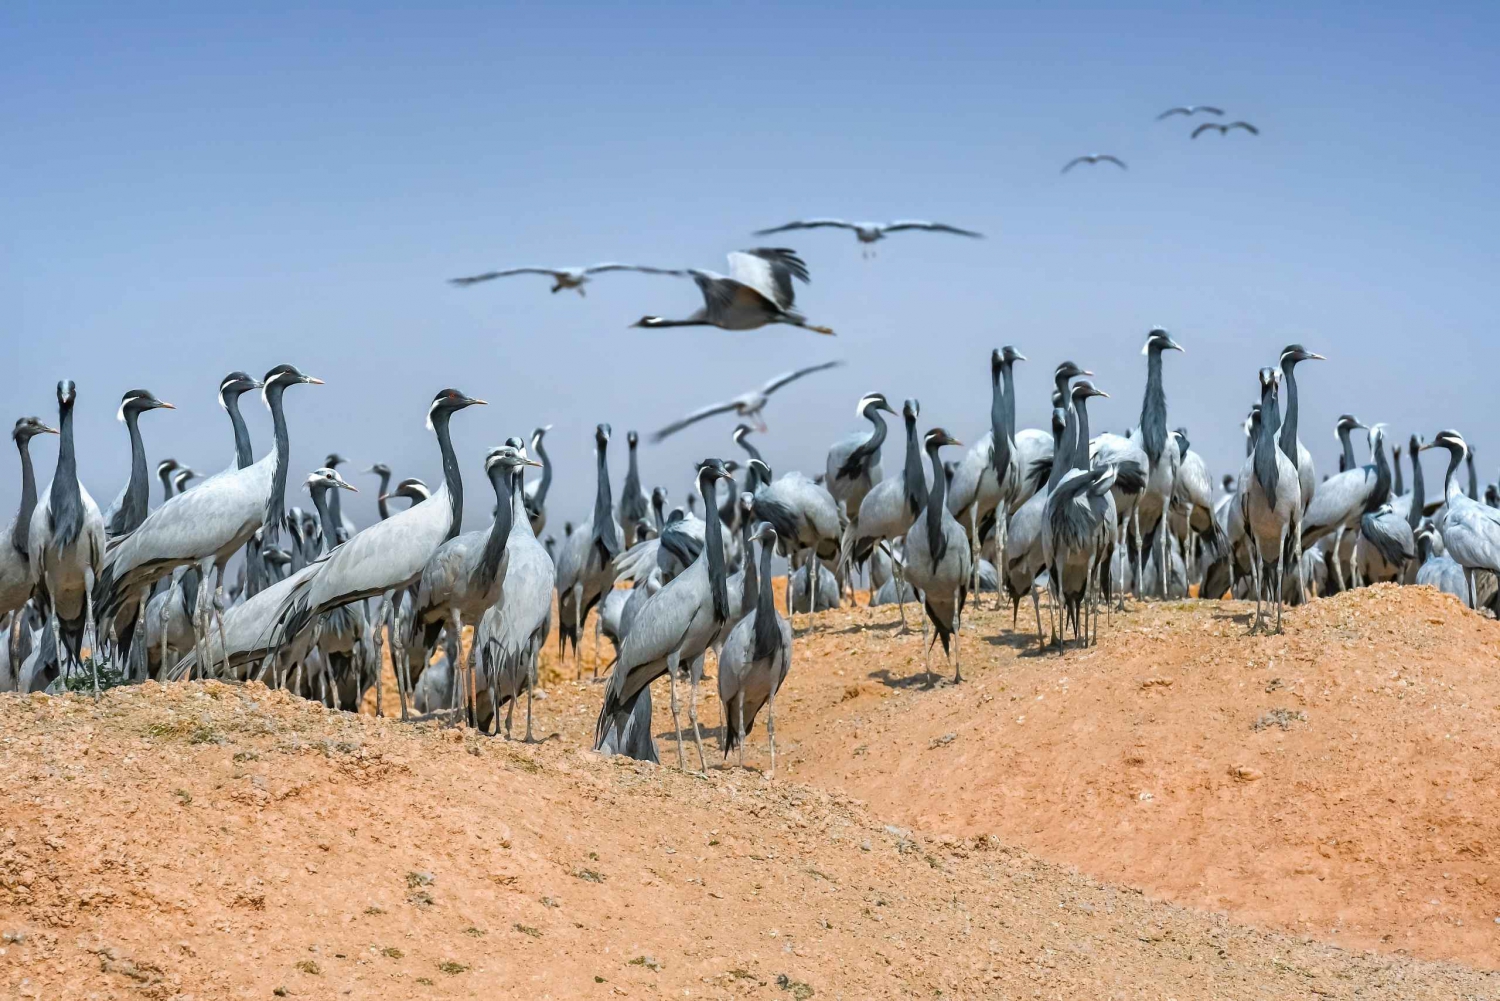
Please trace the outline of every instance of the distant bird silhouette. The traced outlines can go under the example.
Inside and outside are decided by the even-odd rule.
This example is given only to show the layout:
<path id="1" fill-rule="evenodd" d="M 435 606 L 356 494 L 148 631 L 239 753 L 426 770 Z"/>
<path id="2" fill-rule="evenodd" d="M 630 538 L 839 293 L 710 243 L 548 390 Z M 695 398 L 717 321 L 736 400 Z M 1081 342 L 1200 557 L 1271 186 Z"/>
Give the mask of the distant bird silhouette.
<path id="1" fill-rule="evenodd" d="M 841 361 L 835 360 L 784 373 L 773 378 L 758 389 L 744 393 L 730 400 L 705 406 L 655 432 L 652 437 L 653 442 L 660 442 L 671 435 L 702 419 L 733 410 L 738 416 L 751 422 L 754 430 L 765 432 L 767 428 L 762 417 L 762 411 L 772 393 L 800 377 L 840 365 Z"/>
<path id="2" fill-rule="evenodd" d="M 1209 122 L 1198 126 L 1191 134 L 1191 138 L 1195 139 L 1206 130 L 1217 129 L 1221 135 L 1227 135 L 1228 131 L 1238 128 L 1243 129 L 1254 135 L 1259 135 L 1259 129 L 1247 122 L 1237 121 L 1225 125 Z"/>
<path id="3" fill-rule="evenodd" d="M 521 267 L 450 279 L 450 283 L 461 288 L 499 278 L 521 274 L 538 274 L 551 276 L 555 282 L 550 290 L 554 293 L 567 289 L 575 289 L 581 297 L 586 294 L 584 288 L 593 275 L 606 272 L 629 271 L 651 274 L 682 275 L 684 271 L 616 263 L 602 263 L 590 267 L 556 269 L 533 267 Z"/>
<path id="4" fill-rule="evenodd" d="M 1062 168 L 1061 173 L 1066 173 L 1080 163 L 1098 164 L 1102 161 L 1113 163 L 1123 170 L 1128 168 L 1124 162 L 1115 156 L 1108 154 L 1096 154 L 1077 157 L 1070 161 Z"/>
<path id="5" fill-rule="evenodd" d="M 1156 120 L 1160 121 L 1174 115 L 1180 114 L 1186 116 L 1193 116 L 1199 112 L 1203 112 L 1218 115 L 1224 114 L 1222 109 L 1205 105 L 1190 105 L 1170 108 L 1157 116 Z"/>
<path id="6" fill-rule="evenodd" d="M 839 228 L 853 231 L 861 244 L 871 245 L 883 239 L 890 233 L 913 230 L 948 233 L 974 238 L 982 238 L 983 234 L 942 223 L 916 220 L 901 220 L 889 223 L 863 222 L 851 222 L 829 217 L 795 221 L 776 227 L 756 231 L 754 235 L 763 236 L 788 231 L 821 228 Z M 867 247 L 864 256 L 871 256 L 874 251 Z"/>

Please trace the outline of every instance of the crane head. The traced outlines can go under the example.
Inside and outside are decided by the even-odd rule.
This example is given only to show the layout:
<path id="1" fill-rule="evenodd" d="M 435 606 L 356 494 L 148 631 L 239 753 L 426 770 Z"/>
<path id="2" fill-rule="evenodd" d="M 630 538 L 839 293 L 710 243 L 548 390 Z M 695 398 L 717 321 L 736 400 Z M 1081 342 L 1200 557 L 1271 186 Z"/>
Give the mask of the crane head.
<path id="1" fill-rule="evenodd" d="M 1158 327 L 1151 330 L 1141 352 L 1144 356 L 1154 352 L 1160 352 L 1166 350 L 1174 350 L 1185 353 L 1184 349 L 1172 339 L 1164 329 Z"/>
<path id="2" fill-rule="evenodd" d="M 961 446 L 963 443 L 949 435 L 943 428 L 939 427 L 930 430 L 925 437 L 925 444 L 928 450 L 933 450 L 945 446 Z"/>
<path id="3" fill-rule="evenodd" d="M 429 430 L 434 429 L 434 418 L 440 415 L 446 418 L 456 411 L 475 405 L 487 405 L 485 400 L 470 397 L 455 389 L 449 388 L 440 391 L 434 398 L 429 407 L 427 415 L 426 425 Z"/>
<path id="4" fill-rule="evenodd" d="M 222 409 L 228 409 L 228 399 L 236 398 L 245 392 L 262 388 L 263 383 L 250 377 L 247 373 L 240 371 L 229 373 L 221 382 L 218 392 L 218 401 Z"/>
<path id="5" fill-rule="evenodd" d="M 20 417 L 15 423 L 12 434 L 13 439 L 18 445 L 40 434 L 59 434 L 58 430 L 44 423 L 38 417 Z"/>

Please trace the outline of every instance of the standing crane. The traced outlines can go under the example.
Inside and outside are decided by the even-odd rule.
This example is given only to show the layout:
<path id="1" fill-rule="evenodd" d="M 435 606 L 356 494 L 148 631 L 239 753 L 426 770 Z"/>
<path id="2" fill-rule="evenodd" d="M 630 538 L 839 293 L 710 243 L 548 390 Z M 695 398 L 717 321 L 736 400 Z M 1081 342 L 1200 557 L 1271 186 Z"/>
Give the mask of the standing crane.
<path id="1" fill-rule="evenodd" d="M 1007 345 L 991 354 L 991 375 L 992 387 L 989 431 L 967 452 L 955 471 L 947 501 L 950 510 L 958 521 L 968 529 L 974 569 L 977 573 L 981 543 L 980 523 L 993 517 L 997 534 L 997 550 L 1000 566 L 1004 565 L 1010 511 L 1025 472 L 1020 466 L 1014 439 L 1015 431 L 1014 362 L 1027 360 L 1014 347 Z M 971 580 L 971 589 L 977 589 L 977 583 Z"/>
<path id="2" fill-rule="evenodd" d="M 1440 447 L 1449 451 L 1450 459 L 1444 478 L 1445 510 L 1438 516 L 1437 525 L 1446 554 L 1463 569 L 1469 607 L 1476 609 L 1480 607 L 1476 584 L 1476 572 L 1484 570 L 1500 576 L 1500 509 L 1491 508 L 1467 496 L 1457 482 L 1454 474 L 1471 452 L 1459 431 L 1445 430 L 1438 433 L 1431 442 L 1424 445 L 1424 449 Z"/>
<path id="3" fill-rule="evenodd" d="M 636 431 L 627 431 L 628 460 L 627 472 L 619 506 L 625 548 L 632 546 L 637 540 L 636 525 L 648 516 L 650 509 L 650 498 L 645 492 L 641 484 L 637 458 L 638 436 Z"/>
<path id="4" fill-rule="evenodd" d="M 36 417 L 22 417 L 15 422 L 12 437 L 20 455 L 21 475 L 21 494 L 18 512 L 0 540 L 0 619 L 22 608 L 31 597 L 33 590 L 29 560 L 29 533 L 32 516 L 37 504 L 37 487 L 29 448 L 32 439 L 41 434 L 58 434 L 58 430 L 47 425 Z"/>
<path id="5" fill-rule="evenodd" d="M 550 488 L 552 476 L 552 466 L 544 445 L 545 434 L 552 429 L 550 424 L 535 429 L 530 440 L 530 452 L 534 453 L 541 465 L 542 471 L 539 481 L 528 485 L 526 489 L 526 512 L 534 534 L 539 536 L 544 529 L 546 522 L 545 501 Z"/>
<path id="6" fill-rule="evenodd" d="M 880 412 L 895 414 L 882 393 L 871 393 L 861 398 L 856 408 L 856 415 L 867 419 L 873 427 L 869 433 L 855 432 L 841 438 L 831 446 L 827 453 L 825 487 L 835 500 L 852 517 L 856 518 L 864 497 L 884 477 L 881 465 L 881 450 L 888 433 L 887 425 Z"/>
<path id="7" fill-rule="evenodd" d="M 1139 594 L 1142 566 L 1141 548 L 1147 538 L 1154 542 L 1153 555 L 1159 568 L 1167 568 L 1167 530 L 1166 517 L 1180 458 L 1177 448 L 1168 448 L 1167 408 L 1162 376 L 1162 357 L 1165 350 L 1185 351 L 1162 328 L 1152 328 L 1141 352 L 1148 357 L 1147 383 L 1142 406 L 1140 426 L 1132 437 L 1138 436 L 1150 463 L 1146 488 L 1138 504 L 1133 522 L 1137 548 L 1137 590 Z M 1166 598 L 1167 573 L 1161 572 L 1157 575 L 1161 584 L 1160 597 Z"/>
<path id="8" fill-rule="evenodd" d="M 724 725 L 721 731 L 721 749 L 726 761 L 731 750 L 738 748 L 740 765 L 744 767 L 744 744 L 761 708 L 767 706 L 767 731 L 770 759 L 768 779 L 775 778 L 774 709 L 775 697 L 789 670 L 792 652 L 792 633 L 789 625 L 777 612 L 772 591 L 771 562 L 776 543 L 775 529 L 767 522 L 757 525 L 751 537 L 760 543 L 759 570 L 753 608 L 736 624 L 725 642 L 718 660 L 718 691 Z M 748 550 L 744 558 L 752 566 L 755 557 Z"/>
<path id="9" fill-rule="evenodd" d="M 651 736 L 649 685 L 664 673 L 668 675 L 680 768 L 686 769 L 677 685 L 680 666 L 686 660 L 692 685 L 689 714 L 702 769 L 707 769 L 696 712 L 697 685 L 702 675 L 702 655 L 719 635 L 730 616 L 723 556 L 722 527 L 717 517 L 708 518 L 706 543 L 692 566 L 664 585 L 640 610 L 622 641 L 620 653 L 606 688 L 605 699 L 596 726 L 595 749 L 607 754 L 623 754 L 642 760 L 657 760 Z M 731 478 L 720 459 L 707 459 L 698 467 L 697 490 L 711 510 L 718 480 Z"/>
<path id="10" fill-rule="evenodd" d="M 922 448 L 917 430 L 917 420 L 920 413 L 920 402 L 913 399 L 904 401 L 902 412 L 905 429 L 905 457 L 901 477 L 879 482 L 866 494 L 857 515 L 842 532 L 840 562 L 845 571 L 868 560 L 881 543 L 904 538 L 926 503 L 930 484 L 922 460 Z M 901 566 L 898 562 L 895 566 L 898 605 L 903 631 L 907 628 L 904 612 L 905 592 Z"/>
<path id="11" fill-rule="evenodd" d="M 510 736 L 512 711 L 523 686 L 527 697 L 527 724 L 525 742 L 532 742 L 532 691 L 536 682 L 538 660 L 550 629 L 555 568 L 551 558 L 535 537 L 525 511 L 524 464 L 513 472 L 511 499 L 512 519 L 501 583 L 502 601 L 493 605 L 481 618 L 474 640 L 485 681 L 482 689 L 487 695 L 497 734 L 499 706 L 507 704 L 506 735 Z"/>
<path id="12" fill-rule="evenodd" d="M 1276 441 L 1280 420 L 1277 392 L 1280 374 L 1276 369 L 1266 368 L 1260 371 L 1261 392 L 1260 419 L 1253 453 L 1241 475 L 1241 505 L 1252 556 L 1251 567 L 1256 600 L 1256 616 L 1249 631 L 1254 632 L 1263 626 L 1262 602 L 1266 590 L 1264 583 L 1274 554 L 1274 572 L 1269 582 L 1276 609 L 1276 634 L 1282 631 L 1283 577 L 1288 539 L 1296 540 L 1301 529 L 1300 485 L 1296 468 Z"/>
<path id="13" fill-rule="evenodd" d="M 959 631 L 971 576 L 971 553 L 965 533 L 946 506 L 947 480 L 939 454 L 941 447 L 962 445 L 940 427 L 928 431 L 923 444 L 931 467 L 931 481 L 924 511 L 905 536 L 906 579 L 922 593 L 925 613 L 923 642 L 927 674 L 931 677 L 930 658 L 932 644 L 941 639 L 946 655 L 951 654 L 955 684 L 962 682 L 959 649 Z M 926 625 L 930 619 L 934 637 L 928 641 Z"/>
<path id="14" fill-rule="evenodd" d="M 596 459 L 596 495 L 592 518 L 567 535 L 558 554 L 556 581 L 558 592 L 559 622 L 559 653 L 565 653 L 567 641 L 571 640 L 573 645 L 576 676 L 581 679 L 581 656 L 579 645 L 582 625 L 591 610 L 613 586 L 617 572 L 615 561 L 623 550 L 621 543 L 622 532 L 614 512 L 606 451 L 612 431 L 609 424 L 598 424 L 595 433 Z M 594 652 L 594 677 L 599 674 L 599 643 L 603 623 L 596 622 Z"/>
<path id="15" fill-rule="evenodd" d="M 86 643 L 90 650 L 90 671 L 95 697 L 99 693 L 97 671 L 99 652 L 93 589 L 104 559 L 106 540 L 102 516 L 95 502 L 78 479 L 73 425 L 77 386 L 70 380 L 59 381 L 56 392 L 60 417 L 60 441 L 54 479 L 31 515 L 28 536 L 28 560 L 37 608 L 49 623 L 60 672 L 67 678 L 70 665 L 81 666 L 82 650 Z"/>

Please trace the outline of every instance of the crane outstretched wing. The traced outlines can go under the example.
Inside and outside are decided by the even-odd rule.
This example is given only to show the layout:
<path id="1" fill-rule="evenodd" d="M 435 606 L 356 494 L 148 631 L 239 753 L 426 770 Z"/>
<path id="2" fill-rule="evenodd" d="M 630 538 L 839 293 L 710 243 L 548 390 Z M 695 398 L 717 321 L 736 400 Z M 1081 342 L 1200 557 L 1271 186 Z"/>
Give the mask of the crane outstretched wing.
<path id="1" fill-rule="evenodd" d="M 803 376 L 842 365 L 841 359 L 806 367 L 779 375 L 768 381 L 762 388 L 761 393 L 768 396 L 778 389 Z"/>
<path id="2" fill-rule="evenodd" d="M 656 431 L 652 436 L 653 443 L 658 443 L 673 434 L 699 421 L 708 417 L 734 410 L 737 405 L 737 401 L 727 401 L 706 406 Z"/>
<path id="3" fill-rule="evenodd" d="M 973 231 L 963 229 L 947 224 L 915 220 L 900 220 L 881 227 L 883 232 L 894 232 L 906 230 L 921 230 L 947 233 L 975 238 L 982 238 L 983 234 Z"/>
<path id="4" fill-rule="evenodd" d="M 1224 126 L 1223 130 L 1226 134 L 1229 129 L 1242 128 L 1254 135 L 1259 135 L 1259 129 L 1247 122 L 1241 121 L 1237 121 Z"/>
<path id="5" fill-rule="evenodd" d="M 599 264 L 583 269 L 583 274 L 591 274 L 615 271 L 630 271 L 649 274 L 680 276 L 686 275 L 687 271 L 680 269 L 667 269 L 610 262 Z"/>
<path id="6" fill-rule="evenodd" d="M 1126 163 L 1118 157 L 1106 154 L 1097 156 L 1097 161 L 1113 163 L 1122 169 L 1128 169 Z"/>
<path id="7" fill-rule="evenodd" d="M 1208 130 L 1215 129 L 1219 129 L 1222 133 L 1227 127 L 1218 125 L 1214 123 L 1205 123 L 1195 128 L 1191 134 L 1191 138 L 1196 139 L 1199 135 Z"/>
<path id="8" fill-rule="evenodd" d="M 450 279 L 448 283 L 462 287 L 472 285 L 499 278 L 520 274 L 538 274 L 559 277 L 566 273 L 559 269 L 553 269 L 533 267 L 521 267 L 497 271 L 493 271 L 471 276 Z"/>
<path id="9" fill-rule="evenodd" d="M 755 231 L 753 235 L 770 235 L 776 233 L 797 230 L 833 227 L 853 230 L 857 228 L 855 224 L 842 220 L 830 218 L 818 218 L 814 219 L 793 221 L 777 227 Z"/>
<path id="10" fill-rule="evenodd" d="M 753 248 L 748 250 L 733 252 L 728 255 L 731 278 L 760 293 L 782 310 L 790 310 L 795 301 L 794 278 L 806 283 L 811 282 L 805 262 L 793 250 L 786 248 Z"/>
<path id="11" fill-rule="evenodd" d="M 1090 163 L 1095 162 L 1091 157 L 1085 156 L 1079 156 L 1068 162 L 1059 173 L 1066 173 L 1075 166 L 1081 163 Z"/>

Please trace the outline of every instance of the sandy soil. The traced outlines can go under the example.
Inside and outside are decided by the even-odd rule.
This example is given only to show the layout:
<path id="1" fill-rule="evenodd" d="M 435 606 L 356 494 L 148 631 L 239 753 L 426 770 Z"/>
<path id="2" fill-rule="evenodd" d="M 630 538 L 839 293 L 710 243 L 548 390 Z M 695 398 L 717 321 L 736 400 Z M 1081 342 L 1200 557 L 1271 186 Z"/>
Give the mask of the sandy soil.
<path id="1" fill-rule="evenodd" d="M 893 634 L 894 608 L 827 612 L 800 644 L 778 712 L 779 775 L 773 785 L 754 770 L 712 768 L 706 779 L 583 752 L 600 696 L 595 684 L 553 680 L 537 709 L 542 745 L 509 744 L 460 731 L 329 712 L 262 688 L 204 684 L 113 690 L 103 699 L 0 696 L 0 995 L 22 997 L 826 997 L 1173 998 L 1328 997 L 1500 997 L 1499 872 L 1500 808 L 1495 791 L 1500 692 L 1490 623 L 1431 593 L 1378 588 L 1292 614 L 1285 637 L 1245 639 L 1241 606 L 1148 606 L 1107 623 L 1100 647 L 1060 658 L 1016 651 L 1005 615 L 975 614 L 964 637 L 966 684 L 923 687 L 919 639 Z M 751 742 L 750 764 L 764 763 L 764 731 Z"/>

